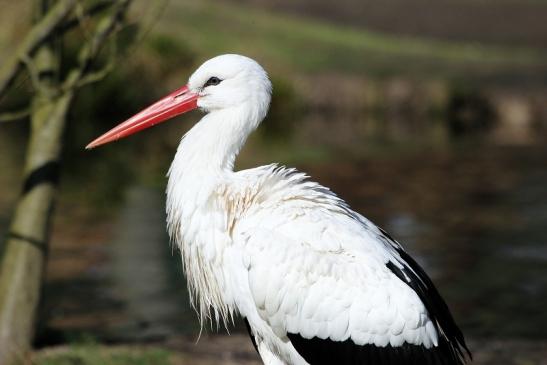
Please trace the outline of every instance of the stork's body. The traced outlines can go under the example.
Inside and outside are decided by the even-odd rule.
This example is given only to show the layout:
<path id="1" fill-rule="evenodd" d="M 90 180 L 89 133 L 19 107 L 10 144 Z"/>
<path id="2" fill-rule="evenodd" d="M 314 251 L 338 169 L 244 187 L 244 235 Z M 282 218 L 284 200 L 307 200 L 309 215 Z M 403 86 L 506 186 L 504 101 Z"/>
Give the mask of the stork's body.
<path id="1" fill-rule="evenodd" d="M 340 199 L 323 186 L 307 180 L 305 175 L 294 170 L 272 165 L 235 172 L 233 168 L 235 158 L 247 137 L 263 119 L 268 109 L 271 87 L 266 74 L 256 62 L 242 56 L 226 55 L 209 60 L 194 73 L 185 89 L 169 96 L 178 106 L 191 100 L 209 113 L 182 139 L 170 170 L 167 192 L 168 231 L 180 249 L 192 297 L 202 321 L 207 319 L 228 321 L 237 313 L 246 318 L 253 341 L 265 364 L 401 364 L 405 363 L 462 364 L 465 343 L 445 304 L 424 272 L 392 238 L 365 218 L 352 210 Z M 122 130 L 132 128 L 151 114 L 157 118 L 159 108 L 166 108 L 161 102 L 130 119 Z M 95 145 L 121 137 L 118 131 L 98 141 Z"/>

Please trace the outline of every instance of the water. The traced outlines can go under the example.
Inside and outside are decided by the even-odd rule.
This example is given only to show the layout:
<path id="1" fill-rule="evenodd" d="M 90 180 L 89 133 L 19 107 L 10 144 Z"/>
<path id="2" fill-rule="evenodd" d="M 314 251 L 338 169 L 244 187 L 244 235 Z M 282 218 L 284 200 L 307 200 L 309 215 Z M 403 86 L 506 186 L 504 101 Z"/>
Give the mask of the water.
<path id="1" fill-rule="evenodd" d="M 194 311 L 188 306 L 188 297 L 177 252 L 170 248 L 168 237 L 165 230 L 165 221 L 163 196 L 158 191 L 141 187 L 133 187 L 127 196 L 125 205 L 120 213 L 120 221 L 118 226 L 124 229 L 117 230 L 109 250 L 112 259 L 113 275 L 113 289 L 125 303 L 124 309 L 126 320 L 121 322 L 113 331 L 117 337 L 127 340 L 137 341 L 141 340 L 162 339 L 173 333 L 192 333 L 198 329 Z"/>
<path id="2" fill-rule="evenodd" d="M 353 207 L 390 232 L 424 267 L 436 283 L 466 335 L 470 338 L 547 340 L 547 314 L 544 309 L 547 299 L 547 149 L 539 147 L 488 147 L 481 144 L 435 150 L 348 159 L 340 156 L 327 163 L 310 163 L 299 167 L 346 199 Z M 55 343 L 90 335 L 104 341 L 160 341 L 179 335 L 197 336 L 199 328 L 195 314 L 189 305 L 178 253 L 172 249 L 165 233 L 164 196 L 162 189 L 133 186 L 128 189 L 124 203 L 104 221 L 65 217 L 57 222 L 45 293 L 43 329 L 38 340 L 42 344 Z"/>
<path id="3" fill-rule="evenodd" d="M 547 191 L 546 149 L 514 148 L 467 149 L 416 153 L 410 155 L 339 162 L 303 167 L 317 180 L 327 185 L 349 201 L 352 207 L 385 228 L 411 252 L 430 274 L 449 304 L 458 322 L 469 336 L 495 338 L 547 338 L 547 329 L 537 323 L 547 323 L 547 314 L 544 309 L 547 298 Z M 164 229 L 163 196 L 162 191 L 133 187 L 117 219 L 111 244 L 106 251 L 108 258 L 103 283 L 96 284 L 118 309 L 112 321 L 105 321 L 101 328 L 75 325 L 70 331 L 92 330 L 95 335 L 113 340 L 145 340 L 165 338 L 173 334 L 197 334 L 197 319 L 188 304 L 177 251 L 172 254 Z M 87 312 L 95 303 L 86 300 L 77 304 Z M 54 295 L 65 296 L 61 290 Z"/>
<path id="4" fill-rule="evenodd" d="M 425 268 L 437 284 L 453 311 L 458 322 L 467 334 L 475 337 L 504 338 L 547 338 L 547 329 L 537 323 L 547 323 L 547 314 L 544 309 L 547 299 L 547 194 L 547 155 L 544 149 L 522 148 L 482 148 L 431 154 L 427 153 L 380 162 L 364 161 L 349 164 L 345 173 L 335 166 L 317 171 L 317 175 L 324 174 L 331 186 L 352 202 L 355 209 L 364 213 L 402 242 Z"/>

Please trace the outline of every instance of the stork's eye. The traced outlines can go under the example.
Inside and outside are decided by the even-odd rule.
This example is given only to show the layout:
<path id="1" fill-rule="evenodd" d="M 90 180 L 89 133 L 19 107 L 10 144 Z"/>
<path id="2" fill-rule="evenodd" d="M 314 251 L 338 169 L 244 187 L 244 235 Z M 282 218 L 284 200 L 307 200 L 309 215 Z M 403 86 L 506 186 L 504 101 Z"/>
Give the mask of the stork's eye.
<path id="1" fill-rule="evenodd" d="M 219 84 L 222 80 L 217 77 L 213 76 L 214 77 L 209 78 L 205 84 L 204 83 L 204 87 L 210 86 L 214 86 Z"/>

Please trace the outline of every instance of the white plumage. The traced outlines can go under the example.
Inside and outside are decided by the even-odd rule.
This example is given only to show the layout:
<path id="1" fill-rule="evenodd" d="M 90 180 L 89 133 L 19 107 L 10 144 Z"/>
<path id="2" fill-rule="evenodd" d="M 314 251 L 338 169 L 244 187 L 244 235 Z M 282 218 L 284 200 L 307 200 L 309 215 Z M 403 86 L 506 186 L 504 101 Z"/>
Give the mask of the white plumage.
<path id="1" fill-rule="evenodd" d="M 254 342 L 265 364 L 305 364 L 330 363 L 365 364 L 434 363 L 459 364 L 463 362 L 464 341 L 445 304 L 426 275 L 395 241 L 326 188 L 307 179 L 306 174 L 275 165 L 233 172 L 234 160 L 247 137 L 265 117 L 270 101 L 271 85 L 266 73 L 255 61 L 239 55 L 222 55 L 206 62 L 191 76 L 187 89 L 197 97 L 197 105 L 207 113 L 183 138 L 170 169 L 167 196 L 168 231 L 173 241 L 180 249 L 192 299 L 202 321 L 210 319 L 228 323 L 236 313 L 246 318 Z"/>

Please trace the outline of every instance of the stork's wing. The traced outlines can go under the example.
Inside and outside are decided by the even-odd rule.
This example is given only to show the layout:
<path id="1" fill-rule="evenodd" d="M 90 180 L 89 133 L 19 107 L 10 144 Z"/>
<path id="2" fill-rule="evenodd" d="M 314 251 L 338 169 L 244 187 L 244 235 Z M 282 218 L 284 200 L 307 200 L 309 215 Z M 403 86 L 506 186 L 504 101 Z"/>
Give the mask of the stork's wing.
<path id="1" fill-rule="evenodd" d="M 463 358 L 462 349 L 466 349 L 463 337 L 443 300 L 425 273 L 395 241 L 363 217 L 353 212 L 340 200 L 324 188 L 312 183 L 300 183 L 301 189 L 283 189 L 292 192 L 261 200 L 258 208 L 243 217 L 236 225 L 234 231 L 235 240 L 243 247 L 247 256 L 249 284 L 257 311 L 280 338 L 288 338 L 299 353 L 310 363 L 338 363 L 359 364 L 379 358 L 371 363 L 387 364 L 404 363 L 435 364 L 462 364 Z"/>

